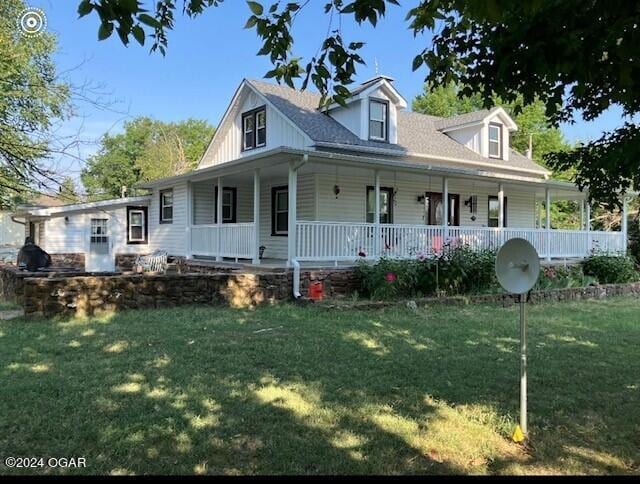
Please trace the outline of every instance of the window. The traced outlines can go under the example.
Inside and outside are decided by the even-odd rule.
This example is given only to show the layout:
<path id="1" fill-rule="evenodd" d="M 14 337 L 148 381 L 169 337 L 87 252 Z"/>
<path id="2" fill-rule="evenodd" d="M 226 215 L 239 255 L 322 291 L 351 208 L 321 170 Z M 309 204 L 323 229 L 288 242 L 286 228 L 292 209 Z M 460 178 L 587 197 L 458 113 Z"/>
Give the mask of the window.
<path id="1" fill-rule="evenodd" d="M 276 187 L 272 188 L 272 235 L 288 235 L 288 186 L 283 187 Z"/>
<path id="2" fill-rule="evenodd" d="M 388 102 L 384 101 L 371 99 L 369 103 L 369 137 L 371 140 L 386 141 L 388 140 L 388 128 L 387 124 L 388 110 Z"/>
<path id="3" fill-rule="evenodd" d="M 91 219 L 91 231 L 90 244 L 108 244 L 108 236 L 107 227 L 108 219 L 104 219 Z"/>
<path id="4" fill-rule="evenodd" d="M 173 217 L 173 189 L 169 189 L 160 191 L 160 223 L 172 223 Z"/>
<path id="5" fill-rule="evenodd" d="M 389 187 L 380 187 L 380 219 L 379 223 L 384 224 L 389 224 L 393 223 L 393 188 Z M 375 209 L 375 188 L 372 186 L 367 186 L 366 199 L 366 219 L 367 223 L 374 223 Z"/>
<path id="6" fill-rule="evenodd" d="M 146 244 L 148 241 L 148 233 L 147 226 L 148 216 L 147 207 L 127 207 L 127 244 Z"/>
<path id="7" fill-rule="evenodd" d="M 502 126 L 498 124 L 490 123 L 489 126 L 489 156 L 493 158 L 502 158 L 502 142 L 501 138 Z"/>
<path id="8" fill-rule="evenodd" d="M 497 196 L 488 196 L 488 227 L 499 227 L 499 201 Z M 504 227 L 507 227 L 507 197 L 504 197 Z"/>
<path id="9" fill-rule="evenodd" d="M 237 203 L 237 189 L 234 187 L 223 187 L 222 206 L 222 223 L 236 223 Z M 215 185 L 214 196 L 214 223 L 217 223 L 217 199 L 218 187 Z"/>
<path id="10" fill-rule="evenodd" d="M 266 144 L 266 109 L 264 106 L 242 114 L 243 140 L 243 151 L 265 146 Z"/>

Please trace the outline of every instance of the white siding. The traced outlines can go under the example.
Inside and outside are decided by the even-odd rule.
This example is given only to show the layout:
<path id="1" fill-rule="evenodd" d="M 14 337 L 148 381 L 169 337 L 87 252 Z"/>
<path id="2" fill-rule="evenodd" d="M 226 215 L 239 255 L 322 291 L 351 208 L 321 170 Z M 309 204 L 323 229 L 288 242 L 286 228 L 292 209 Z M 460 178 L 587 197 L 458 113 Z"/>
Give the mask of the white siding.
<path id="1" fill-rule="evenodd" d="M 0 245 L 6 245 L 23 246 L 25 235 L 25 225 L 16 223 L 11 220 L 11 213 L 7 212 L 0 212 Z"/>
<path id="2" fill-rule="evenodd" d="M 337 200 L 333 192 L 333 187 L 337 181 L 333 175 L 316 175 L 317 179 L 316 210 L 317 216 L 316 220 L 343 222 L 366 222 L 366 185 L 374 186 L 373 173 L 371 178 L 339 176 L 338 181 L 341 191 Z M 423 205 L 417 202 L 417 197 L 427 191 L 441 192 L 441 179 L 435 177 L 421 181 L 397 180 L 383 173 L 381 177 L 381 187 L 396 187 L 396 199 L 394 203 L 394 223 L 403 224 L 425 224 L 425 217 Z M 474 185 L 471 181 L 449 178 L 449 193 L 460 195 L 460 226 L 488 226 L 488 195 L 497 195 L 498 189 L 497 182 L 495 187 Z M 508 206 L 507 221 L 509 227 L 535 228 L 534 193 L 525 191 L 520 187 L 512 187 L 506 184 L 505 191 Z M 469 207 L 464 206 L 464 201 L 473 194 L 478 195 L 478 210 L 475 221 L 472 221 Z"/>
<path id="3" fill-rule="evenodd" d="M 127 244 L 127 211 L 125 206 L 121 207 L 83 213 L 78 213 L 66 215 L 66 220 L 64 215 L 55 216 L 45 221 L 44 237 L 41 237 L 41 245 L 43 249 L 52 254 L 61 253 L 84 253 L 88 250 L 88 246 L 90 233 L 91 219 L 108 219 L 108 234 L 110 238 L 111 250 L 113 254 L 136 254 L 141 253 L 145 254 L 151 251 L 150 244 Z"/>
<path id="4" fill-rule="evenodd" d="M 472 126 L 466 128 L 448 132 L 447 134 L 455 140 L 475 152 L 481 154 L 482 152 L 482 131 L 480 126 Z"/>
<path id="5" fill-rule="evenodd" d="M 192 184 L 192 191 L 194 199 L 193 212 L 194 210 L 194 224 L 213 224 L 215 219 L 215 203 L 214 196 L 217 179 Z M 224 187 L 236 188 L 237 198 L 237 223 L 253 222 L 253 182 L 248 183 L 234 183 L 224 184 Z"/>
<path id="6" fill-rule="evenodd" d="M 247 94 L 239 98 L 239 106 L 232 108 L 231 113 L 232 118 L 220 127 L 221 131 L 216 135 L 213 143 L 207 151 L 200 165 L 201 168 L 222 163 L 262 152 L 282 146 L 302 149 L 308 146 L 307 138 L 286 118 L 270 106 L 266 106 L 267 139 L 266 146 L 242 152 L 242 113 L 267 104 L 262 97 L 247 89 Z"/>
<path id="7" fill-rule="evenodd" d="M 187 182 L 179 182 L 172 186 L 163 187 L 159 189 L 154 189 L 152 195 L 149 208 L 149 250 L 161 249 L 166 250 L 171 255 L 179 255 L 183 256 L 186 254 L 187 226 Z M 168 223 L 160 224 L 159 219 L 160 215 L 159 210 L 159 191 L 173 187 L 173 223 Z"/>
<path id="8" fill-rule="evenodd" d="M 287 178 L 266 180 L 261 183 L 260 229 L 260 244 L 265 246 L 264 258 L 287 258 L 287 236 L 271 236 L 271 195 L 273 187 L 283 186 L 287 186 Z M 314 220 L 315 216 L 314 212 L 315 198 L 315 175 L 299 175 L 297 189 L 297 216 L 298 220 Z"/>
<path id="9" fill-rule="evenodd" d="M 369 136 L 365 130 L 363 133 L 362 112 L 361 110 L 363 102 L 359 100 L 351 102 L 346 108 L 339 106 L 329 112 L 330 116 L 344 126 L 361 139 L 365 139 Z"/>

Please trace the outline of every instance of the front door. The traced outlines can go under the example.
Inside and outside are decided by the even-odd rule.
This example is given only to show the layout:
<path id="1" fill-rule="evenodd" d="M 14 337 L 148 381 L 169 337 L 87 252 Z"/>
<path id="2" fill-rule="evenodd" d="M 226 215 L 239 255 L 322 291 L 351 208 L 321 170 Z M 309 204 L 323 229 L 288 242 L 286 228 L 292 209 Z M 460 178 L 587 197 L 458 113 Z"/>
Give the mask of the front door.
<path id="1" fill-rule="evenodd" d="M 109 219 L 105 218 L 91 218 L 88 244 L 90 249 L 87 251 L 86 270 L 89 272 L 111 272 L 115 270 L 115 260 L 112 251 L 112 245 L 109 233 Z"/>
<path id="2" fill-rule="evenodd" d="M 434 192 L 426 192 L 424 201 L 425 205 L 425 218 L 427 225 L 435 225 L 439 226 L 443 224 L 443 211 L 442 194 Z M 460 209 L 459 204 L 460 199 L 459 194 L 449 194 L 448 213 L 448 226 L 459 226 L 459 213 Z"/>

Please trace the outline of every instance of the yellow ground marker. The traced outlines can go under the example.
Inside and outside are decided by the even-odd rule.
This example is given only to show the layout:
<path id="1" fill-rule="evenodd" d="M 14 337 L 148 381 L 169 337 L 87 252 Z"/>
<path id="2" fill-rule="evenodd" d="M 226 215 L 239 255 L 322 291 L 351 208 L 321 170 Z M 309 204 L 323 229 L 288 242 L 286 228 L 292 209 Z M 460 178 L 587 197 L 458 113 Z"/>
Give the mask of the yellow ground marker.
<path id="1" fill-rule="evenodd" d="M 526 437 L 522 431 L 520 425 L 517 425 L 514 431 L 512 436 L 512 440 L 517 443 L 519 443 L 523 442 L 526 438 Z"/>

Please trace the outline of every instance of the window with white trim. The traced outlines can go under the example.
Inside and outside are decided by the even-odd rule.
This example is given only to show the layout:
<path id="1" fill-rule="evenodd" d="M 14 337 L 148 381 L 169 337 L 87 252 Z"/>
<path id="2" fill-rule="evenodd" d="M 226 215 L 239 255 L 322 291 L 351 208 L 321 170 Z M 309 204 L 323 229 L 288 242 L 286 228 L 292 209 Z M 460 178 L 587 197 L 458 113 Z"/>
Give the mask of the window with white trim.
<path id="1" fill-rule="evenodd" d="M 146 207 L 127 207 L 127 244 L 146 244 L 148 240 L 148 232 L 147 225 L 148 215 Z"/>
<path id="2" fill-rule="evenodd" d="M 264 106 L 242 114 L 242 119 L 243 139 L 242 150 L 244 151 L 265 146 L 266 144 L 266 108 Z"/>
<path id="3" fill-rule="evenodd" d="M 172 223 L 173 217 L 173 189 L 168 189 L 160 191 L 160 223 Z"/>
<path id="4" fill-rule="evenodd" d="M 388 141 L 388 125 L 387 121 L 388 115 L 388 104 L 386 101 L 371 99 L 369 101 L 369 137 L 371 140 L 382 141 Z"/>
<path id="5" fill-rule="evenodd" d="M 91 236 L 90 240 L 91 244 L 108 244 L 108 224 L 108 219 L 102 218 L 91 218 Z"/>
<path id="6" fill-rule="evenodd" d="M 502 126 L 494 123 L 489 123 L 489 146 L 489 157 L 496 158 L 502 158 Z"/>

